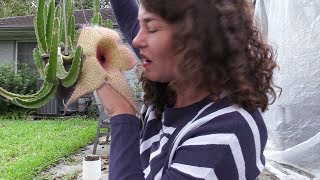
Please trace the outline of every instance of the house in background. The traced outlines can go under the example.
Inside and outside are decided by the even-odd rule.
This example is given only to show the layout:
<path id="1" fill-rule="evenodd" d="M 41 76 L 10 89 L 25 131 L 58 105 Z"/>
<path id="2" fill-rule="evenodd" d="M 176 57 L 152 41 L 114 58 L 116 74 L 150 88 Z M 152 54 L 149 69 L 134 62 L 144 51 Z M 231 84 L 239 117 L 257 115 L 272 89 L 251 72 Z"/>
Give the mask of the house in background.
<path id="1" fill-rule="evenodd" d="M 18 17 L 0 18 L 0 64 L 6 61 L 13 65 L 16 71 L 19 64 L 25 63 L 29 65 L 32 71 L 37 71 L 36 68 L 33 57 L 33 50 L 37 45 L 36 35 L 35 34 L 33 21 L 35 16 L 20 16 Z M 64 104 L 65 99 L 60 99 L 57 91 L 55 98 L 42 107 L 37 110 L 37 114 L 52 115 L 61 115 Z M 84 26 L 89 23 L 93 15 L 93 10 L 88 10 L 74 11 L 76 28 L 78 29 Z M 112 20 L 115 29 L 117 26 L 116 21 L 111 8 L 100 9 L 103 21 L 108 19 Z M 72 111 L 80 112 L 78 103 L 73 103 Z M 43 83 L 39 80 L 38 87 Z M 83 104 L 80 106 L 83 107 Z"/>
<path id="2" fill-rule="evenodd" d="M 34 63 L 33 56 L 33 50 L 37 45 L 37 43 L 34 29 L 34 25 L 33 21 L 35 16 L 20 16 L 18 17 L 0 18 L 0 64 L 5 61 L 10 62 L 16 68 L 21 63 L 26 63 L 31 67 L 35 69 L 36 68 Z M 90 9 L 84 10 L 75 11 L 75 22 L 77 29 L 85 25 L 89 22 L 93 15 L 93 11 Z M 103 20 L 109 19 L 113 21 L 114 27 L 116 27 L 116 21 L 111 8 L 105 8 L 100 10 Z"/>

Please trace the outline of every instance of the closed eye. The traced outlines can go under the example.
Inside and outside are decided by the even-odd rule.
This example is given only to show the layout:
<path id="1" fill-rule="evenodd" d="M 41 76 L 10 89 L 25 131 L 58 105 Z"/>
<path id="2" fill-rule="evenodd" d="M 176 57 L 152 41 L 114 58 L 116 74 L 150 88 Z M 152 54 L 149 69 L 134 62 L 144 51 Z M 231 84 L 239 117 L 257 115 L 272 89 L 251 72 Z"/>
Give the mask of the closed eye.
<path id="1" fill-rule="evenodd" d="M 159 30 L 155 30 L 151 29 L 147 31 L 150 33 L 154 33 L 158 31 Z"/>

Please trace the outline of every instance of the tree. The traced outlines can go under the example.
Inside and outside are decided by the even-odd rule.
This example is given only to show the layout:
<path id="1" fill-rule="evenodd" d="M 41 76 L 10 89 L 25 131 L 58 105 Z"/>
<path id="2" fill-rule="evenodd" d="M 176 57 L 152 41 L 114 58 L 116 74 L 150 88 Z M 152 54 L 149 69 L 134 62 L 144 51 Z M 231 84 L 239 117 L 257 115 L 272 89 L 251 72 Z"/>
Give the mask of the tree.
<path id="1" fill-rule="evenodd" d="M 92 9 L 93 7 L 93 1 L 91 0 L 79 0 L 75 2 L 75 9 L 82 10 L 80 9 Z M 109 4 L 109 0 L 99 0 L 100 2 L 100 8 L 105 8 L 110 6 Z M 83 8 L 82 7 L 83 5 Z"/>
<path id="2" fill-rule="evenodd" d="M 37 8 L 38 4 L 38 0 L 0 0 L 0 5 L 1 9 L 0 14 L 0 18 L 11 17 L 18 16 L 35 15 Z M 93 1 L 91 0 L 76 0 L 75 3 L 75 8 L 76 10 L 87 9 L 92 9 L 93 7 Z M 100 7 L 103 8 L 109 7 L 109 0 L 99 0 L 100 2 Z M 62 2 L 64 0 L 55 0 L 56 5 Z"/>
<path id="3" fill-rule="evenodd" d="M 35 5 L 34 1 L 26 0 L 1 0 L 0 3 L 1 10 L 0 13 L 0 18 L 8 17 L 21 16 L 31 15 L 35 14 L 37 9 Z"/>

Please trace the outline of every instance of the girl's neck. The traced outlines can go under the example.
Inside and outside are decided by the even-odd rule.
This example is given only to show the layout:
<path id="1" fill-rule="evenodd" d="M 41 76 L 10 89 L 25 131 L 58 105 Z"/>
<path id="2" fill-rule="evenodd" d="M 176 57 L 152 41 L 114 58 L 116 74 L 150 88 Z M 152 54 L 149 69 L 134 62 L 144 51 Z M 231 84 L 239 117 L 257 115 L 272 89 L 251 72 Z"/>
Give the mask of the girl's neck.
<path id="1" fill-rule="evenodd" d="M 185 107 L 200 101 L 208 96 L 209 96 L 210 93 L 208 91 L 200 89 L 188 88 L 186 88 L 183 92 L 179 91 L 177 93 L 176 101 L 174 107 L 176 108 Z"/>

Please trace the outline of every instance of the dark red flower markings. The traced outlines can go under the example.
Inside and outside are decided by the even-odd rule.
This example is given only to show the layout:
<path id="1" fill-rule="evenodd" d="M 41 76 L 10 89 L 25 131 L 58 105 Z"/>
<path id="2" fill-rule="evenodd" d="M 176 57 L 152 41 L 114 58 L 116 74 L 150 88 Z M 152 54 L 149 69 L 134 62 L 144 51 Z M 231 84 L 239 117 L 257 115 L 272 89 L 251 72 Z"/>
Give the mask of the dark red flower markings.
<path id="1" fill-rule="evenodd" d="M 96 57 L 103 69 L 107 69 L 108 66 L 110 62 L 108 57 L 108 53 L 107 48 L 106 48 L 104 43 L 100 43 L 97 45 L 96 56 Z"/>

